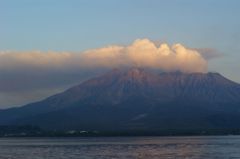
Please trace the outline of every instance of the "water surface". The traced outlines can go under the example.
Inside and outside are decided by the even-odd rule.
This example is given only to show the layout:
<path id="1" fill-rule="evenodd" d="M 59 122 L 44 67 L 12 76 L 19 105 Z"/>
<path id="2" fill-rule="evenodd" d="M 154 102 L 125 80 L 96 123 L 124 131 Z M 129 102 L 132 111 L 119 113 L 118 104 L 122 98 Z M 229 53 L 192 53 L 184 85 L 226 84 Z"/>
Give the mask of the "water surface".
<path id="1" fill-rule="evenodd" d="M 73 138 L 0 138 L 0 159 L 235 159 L 240 158 L 240 136 L 210 136 L 206 137 L 105 137 Z"/>

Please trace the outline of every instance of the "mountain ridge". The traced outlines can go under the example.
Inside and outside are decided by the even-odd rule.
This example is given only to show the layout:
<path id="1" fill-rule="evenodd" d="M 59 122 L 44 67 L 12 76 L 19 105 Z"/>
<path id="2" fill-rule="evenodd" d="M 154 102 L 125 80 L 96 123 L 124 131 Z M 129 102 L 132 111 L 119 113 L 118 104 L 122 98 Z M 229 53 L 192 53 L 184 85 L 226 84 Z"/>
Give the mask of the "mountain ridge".
<path id="1" fill-rule="evenodd" d="M 70 129 L 107 131 L 134 130 L 159 131 L 165 129 L 204 129 L 219 128 L 223 129 L 228 128 L 240 128 L 240 85 L 227 79 L 218 73 L 197 73 L 165 72 L 158 73 L 140 68 L 131 68 L 129 69 L 115 69 L 103 75 L 86 81 L 61 93 L 57 94 L 38 102 L 29 104 L 22 107 L 8 109 L 0 111 L 0 125 L 9 124 L 13 124 L 22 125 L 27 124 L 36 125 L 46 129 L 53 129 L 66 130 Z"/>

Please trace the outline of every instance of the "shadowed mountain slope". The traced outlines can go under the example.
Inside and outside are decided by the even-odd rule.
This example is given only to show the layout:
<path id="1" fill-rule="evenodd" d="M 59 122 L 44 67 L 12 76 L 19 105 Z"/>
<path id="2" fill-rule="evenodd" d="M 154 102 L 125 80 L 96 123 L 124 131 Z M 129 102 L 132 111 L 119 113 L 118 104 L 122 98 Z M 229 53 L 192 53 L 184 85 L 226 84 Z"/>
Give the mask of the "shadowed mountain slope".
<path id="1" fill-rule="evenodd" d="M 132 68 L 128 69 L 115 69 L 101 76 L 86 81 L 77 86 L 71 88 L 62 93 L 52 96 L 42 101 L 26 105 L 21 107 L 8 109 L 0 111 L 0 125 L 22 125 L 30 124 L 39 126 L 46 129 L 59 130 L 68 130 L 72 129 L 83 130 L 114 131 L 160 131 L 170 129 L 225 129 L 240 128 L 240 85 L 229 80 L 217 73 L 183 73 L 179 72 L 163 73 L 155 73 L 148 70 L 137 68 Z"/>

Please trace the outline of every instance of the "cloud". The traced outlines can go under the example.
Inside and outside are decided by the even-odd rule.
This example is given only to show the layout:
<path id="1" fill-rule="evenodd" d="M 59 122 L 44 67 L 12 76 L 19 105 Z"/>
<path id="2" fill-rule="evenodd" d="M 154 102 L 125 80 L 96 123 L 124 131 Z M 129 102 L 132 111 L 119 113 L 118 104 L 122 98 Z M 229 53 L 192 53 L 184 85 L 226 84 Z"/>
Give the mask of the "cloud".
<path id="1" fill-rule="evenodd" d="M 113 46 L 85 51 L 81 57 L 85 61 L 86 65 L 84 66 L 101 67 L 105 67 L 110 68 L 122 66 L 129 66 L 146 67 L 164 70 L 165 71 L 174 71 L 178 70 L 184 72 L 207 72 L 207 62 L 199 52 L 195 49 L 191 49 L 184 46 L 180 44 L 175 44 L 171 46 L 165 43 L 160 44 L 160 46 L 156 46 L 153 42 L 147 39 L 139 39 L 135 41 L 130 45 L 125 47 L 121 46 Z"/>
<path id="2" fill-rule="evenodd" d="M 12 105 L 21 105 L 29 101 L 37 100 L 63 90 L 93 76 L 98 75 L 107 70 L 118 67 L 145 67 L 157 69 L 164 71 L 177 71 L 177 70 L 185 72 L 207 72 L 207 60 L 211 58 L 202 53 L 204 51 L 197 49 L 193 49 L 186 47 L 181 44 L 175 44 L 171 46 L 165 43 L 157 44 L 147 39 L 139 39 L 127 46 L 114 45 L 101 48 L 93 49 L 80 52 L 60 52 L 50 51 L 46 52 L 38 51 L 0 51 L 0 100 L 6 99 L 0 106 Z M 11 99 L 15 97 L 15 101 L 11 103 Z"/>
<path id="3" fill-rule="evenodd" d="M 35 69 L 39 70 L 50 69 L 55 70 L 60 69 L 85 68 L 100 68 L 98 67 L 107 68 L 113 68 L 123 66 L 131 66 L 155 68 L 160 69 L 166 71 L 173 71 L 177 70 L 185 72 L 207 72 L 207 61 L 203 57 L 208 57 L 199 53 L 198 49 L 191 49 L 184 46 L 180 44 L 175 44 L 171 46 L 165 43 L 160 44 L 160 46 L 156 46 L 153 42 L 147 39 L 138 39 L 130 45 L 125 47 L 116 45 L 107 47 L 89 50 L 85 51 L 81 53 L 63 52 L 55 52 L 51 51 L 47 52 L 36 51 L 22 52 L 0 52 L 0 70 L 22 69 L 27 70 L 31 70 Z"/>
<path id="4" fill-rule="evenodd" d="M 223 57 L 223 54 L 217 50 L 212 48 L 196 48 L 195 50 L 199 52 L 203 58 L 209 61 L 210 60 L 221 57 L 222 55 Z"/>

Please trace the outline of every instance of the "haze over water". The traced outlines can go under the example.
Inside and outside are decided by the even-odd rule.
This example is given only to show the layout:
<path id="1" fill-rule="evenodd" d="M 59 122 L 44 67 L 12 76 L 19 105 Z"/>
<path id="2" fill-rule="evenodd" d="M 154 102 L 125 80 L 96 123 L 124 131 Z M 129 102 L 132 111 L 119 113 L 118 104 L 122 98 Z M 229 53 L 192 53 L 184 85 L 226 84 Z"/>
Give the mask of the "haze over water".
<path id="1" fill-rule="evenodd" d="M 3 159 L 67 159 L 141 159 L 216 159 L 240 158 L 240 153 L 239 149 L 240 145 L 240 136 L 210 136 L 206 137 L 202 136 L 203 137 L 115 137 L 83 138 L 4 138 L 0 139 L 0 158 Z"/>

